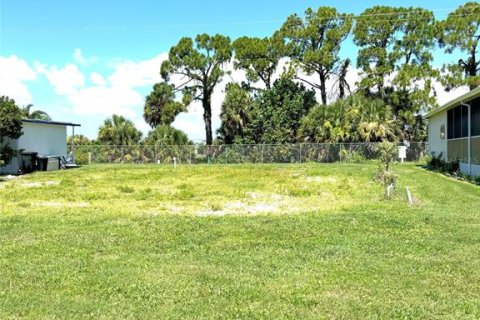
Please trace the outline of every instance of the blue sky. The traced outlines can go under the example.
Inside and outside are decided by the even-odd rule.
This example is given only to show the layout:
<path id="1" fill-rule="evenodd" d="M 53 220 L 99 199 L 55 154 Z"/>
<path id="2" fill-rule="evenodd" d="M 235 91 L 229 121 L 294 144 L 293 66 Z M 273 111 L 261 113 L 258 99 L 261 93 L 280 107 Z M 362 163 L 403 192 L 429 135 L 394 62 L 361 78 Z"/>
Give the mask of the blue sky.
<path id="1" fill-rule="evenodd" d="M 158 73 L 161 61 L 166 57 L 166 52 L 184 36 L 194 36 L 199 33 L 221 33 L 234 39 L 240 36 L 269 36 L 292 13 L 302 13 L 307 7 L 334 6 L 341 12 L 360 13 L 366 8 L 376 5 L 407 6 L 419 6 L 433 10 L 439 19 L 444 18 L 450 10 L 462 5 L 464 1 L 399 1 L 261 1 L 248 0 L 231 2 L 223 1 L 125 1 L 52 1 L 0 0 L 0 94 L 14 97 L 20 105 L 29 103 L 51 114 L 55 120 L 73 121 L 83 124 L 79 132 L 95 138 L 99 126 L 107 116 L 115 112 L 130 117 L 144 132 L 148 129 L 141 117 L 144 96 L 148 94 L 154 82 L 160 80 Z M 193 105 L 189 113 L 181 115 L 174 125 L 186 131 L 192 139 L 199 140 L 204 138 L 201 108 Z M 341 52 L 343 56 L 355 59 L 356 49 L 349 41 Z M 214 108 L 218 112 L 221 96 L 219 91 Z M 436 51 L 436 59 L 439 64 L 445 57 Z M 219 125 L 218 119 L 214 119 L 214 127 Z"/>

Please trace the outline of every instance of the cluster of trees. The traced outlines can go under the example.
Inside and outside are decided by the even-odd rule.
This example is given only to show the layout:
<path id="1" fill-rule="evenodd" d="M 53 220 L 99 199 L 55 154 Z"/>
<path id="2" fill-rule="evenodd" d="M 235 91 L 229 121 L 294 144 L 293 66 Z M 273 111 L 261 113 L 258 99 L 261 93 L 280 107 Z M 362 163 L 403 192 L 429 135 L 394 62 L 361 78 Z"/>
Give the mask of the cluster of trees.
<path id="1" fill-rule="evenodd" d="M 245 71 L 247 82 L 228 84 L 221 112 L 221 127 L 218 132 L 218 141 L 225 144 L 242 143 L 346 142 L 405 139 L 420 141 L 426 137 L 426 128 L 421 115 L 436 104 L 433 82 L 439 80 L 447 90 L 466 85 L 472 89 L 480 85 L 480 60 L 477 56 L 479 43 L 480 7 L 479 2 L 468 2 L 449 14 L 445 20 L 437 22 L 432 11 L 421 8 L 377 6 L 367 9 L 358 16 L 338 12 L 335 8 L 327 7 L 306 10 L 303 16 L 292 14 L 272 36 L 264 38 L 241 37 L 232 42 L 227 36 L 200 34 L 194 39 L 185 37 L 170 49 L 168 60 L 163 62 L 160 69 L 163 82 L 156 84 L 147 99 L 143 110 L 145 119 L 154 129 L 158 126 L 170 126 L 178 114 L 185 111 L 192 102 L 197 101 L 202 105 L 207 146 L 213 144 L 212 119 L 212 95 L 228 72 L 227 65 L 233 61 L 235 69 Z M 345 40 L 351 36 L 358 50 L 356 65 L 361 72 L 356 91 L 352 92 L 346 76 L 354 63 L 349 59 L 342 59 L 339 53 Z M 443 48 L 446 54 L 461 54 L 462 60 L 445 64 L 442 69 L 434 68 L 432 51 L 437 48 Z M 328 83 L 335 83 L 330 89 Z"/>
<path id="2" fill-rule="evenodd" d="M 480 59 L 477 54 L 480 41 L 480 3 L 468 2 L 451 12 L 445 20 L 437 21 L 432 11 L 421 8 L 378 6 L 367 9 L 358 16 L 339 12 L 333 7 L 320 7 L 316 10 L 308 8 L 302 16 L 293 13 L 271 36 L 263 38 L 241 37 L 232 42 L 230 38 L 222 35 L 199 34 L 194 39 L 185 37 L 170 49 L 169 56 L 160 67 L 161 82 L 154 85 L 144 104 L 144 120 L 153 128 L 145 138 L 132 121 L 118 115 L 106 119 L 99 130 L 97 139 L 93 142 L 82 136 L 73 137 L 77 145 L 93 144 L 112 146 L 130 146 L 147 145 L 156 147 L 191 144 L 185 133 L 170 126 L 178 115 L 186 111 L 193 102 L 201 103 L 205 125 L 206 145 L 219 144 L 274 144 L 316 142 L 373 142 L 403 139 L 420 142 L 426 138 L 426 128 L 422 114 L 436 105 L 434 81 L 440 81 L 447 90 L 465 85 L 472 89 L 480 86 Z M 0 165 L 7 163 L 14 152 L 6 143 L 7 138 L 16 139 L 21 132 L 21 118 L 51 119 L 44 111 L 31 111 L 31 105 L 19 109 L 10 98 L 0 97 Z M 215 141 L 212 126 L 212 98 L 215 91 L 221 89 L 226 93 L 221 109 L 221 124 Z M 441 48 L 449 56 L 461 56 L 460 60 L 447 63 L 441 68 L 434 68 L 432 51 Z M 229 73 L 228 67 L 232 61 L 235 70 L 244 70 L 246 81 L 239 83 L 232 82 L 220 89 L 220 84 Z M 356 62 L 341 57 L 340 52 L 347 38 L 352 38 L 358 50 Z M 354 65 L 361 71 L 354 93 L 347 76 Z"/>
<path id="3" fill-rule="evenodd" d="M 68 137 L 67 144 L 70 152 L 73 138 L 73 144 L 78 147 L 75 153 L 77 164 L 86 164 L 88 161 L 88 153 L 93 153 L 102 160 L 95 160 L 101 162 L 147 162 L 162 156 L 162 153 L 166 147 L 172 146 L 193 144 L 185 133 L 168 125 L 158 125 L 144 137 L 142 132 L 136 128 L 133 122 L 120 115 L 115 114 L 104 120 L 104 123 L 99 128 L 97 137 L 94 141 L 83 135 L 77 135 Z M 178 156 L 175 152 L 170 152 L 169 155 Z"/>
<path id="4" fill-rule="evenodd" d="M 115 114 L 111 117 L 105 119 L 103 124 L 99 128 L 96 140 L 91 140 L 87 137 L 83 135 L 76 135 L 73 137 L 69 137 L 68 143 L 71 144 L 73 138 L 75 145 L 91 145 L 114 146 L 135 146 L 139 145 L 158 146 L 183 145 L 192 144 L 185 133 L 168 125 L 158 125 L 144 137 L 141 131 L 135 127 L 133 122 L 120 115 Z"/>

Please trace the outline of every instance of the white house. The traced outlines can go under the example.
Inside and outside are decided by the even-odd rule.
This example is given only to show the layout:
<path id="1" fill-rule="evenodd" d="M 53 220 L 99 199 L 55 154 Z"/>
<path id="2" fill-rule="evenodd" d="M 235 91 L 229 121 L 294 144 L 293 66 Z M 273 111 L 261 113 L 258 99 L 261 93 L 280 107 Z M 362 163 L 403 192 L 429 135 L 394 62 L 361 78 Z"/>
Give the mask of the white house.
<path id="1" fill-rule="evenodd" d="M 429 121 L 429 128 L 428 141 L 431 154 L 439 155 L 442 154 L 445 160 L 458 160 L 460 163 L 460 170 L 465 173 L 474 176 L 480 176 L 480 87 L 479 87 L 448 103 L 443 106 L 428 113 L 426 117 Z"/>
<path id="2" fill-rule="evenodd" d="M 20 150 L 24 152 L 34 152 L 40 155 L 51 156 L 51 155 L 60 156 L 67 156 L 67 127 L 72 127 L 72 133 L 74 133 L 74 127 L 78 127 L 81 125 L 72 123 L 49 121 L 39 120 L 23 119 L 23 134 L 18 140 L 6 140 L 14 150 Z M 16 174 L 21 167 L 22 164 L 21 157 L 15 157 L 9 165 L 0 168 L 0 174 Z"/>

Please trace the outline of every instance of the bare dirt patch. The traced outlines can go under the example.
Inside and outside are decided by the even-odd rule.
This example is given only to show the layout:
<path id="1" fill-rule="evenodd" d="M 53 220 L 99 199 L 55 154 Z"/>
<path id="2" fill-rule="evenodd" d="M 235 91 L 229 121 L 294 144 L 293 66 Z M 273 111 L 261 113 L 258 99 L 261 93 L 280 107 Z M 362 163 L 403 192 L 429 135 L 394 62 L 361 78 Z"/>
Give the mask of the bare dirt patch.
<path id="1" fill-rule="evenodd" d="M 309 176 L 304 179 L 308 182 L 321 183 L 337 183 L 338 181 L 335 177 L 331 177 L 313 176 Z"/>
<path id="2" fill-rule="evenodd" d="M 237 214 L 244 214 L 248 215 L 250 214 L 273 213 L 278 212 L 280 208 L 279 204 L 260 202 L 251 204 L 240 201 L 234 201 L 228 203 L 224 205 L 223 209 L 219 210 L 203 210 L 196 213 L 197 216 L 221 216 Z"/>
<path id="3" fill-rule="evenodd" d="M 43 201 L 41 202 L 37 202 L 33 203 L 34 206 L 47 207 L 54 207 L 59 208 L 63 207 L 68 208 L 82 208 L 87 207 L 90 205 L 88 203 L 84 202 L 61 202 L 47 201 Z"/>
<path id="4" fill-rule="evenodd" d="M 17 179 L 20 177 L 11 175 L 7 175 L 5 176 L 0 176 L 0 189 L 4 188 L 5 187 L 7 182 L 11 180 Z"/>
<path id="5" fill-rule="evenodd" d="M 21 184 L 22 187 L 29 188 L 37 188 L 45 186 L 53 186 L 58 185 L 61 183 L 58 181 L 46 181 L 44 182 L 26 182 Z"/>
<path id="6" fill-rule="evenodd" d="M 290 214 L 298 212 L 299 205 L 293 197 L 280 195 L 273 193 L 264 193 L 248 192 L 244 194 L 249 198 L 229 202 L 225 204 L 218 210 L 207 209 L 196 212 L 196 216 L 215 216 L 238 215 L 278 214 Z"/>

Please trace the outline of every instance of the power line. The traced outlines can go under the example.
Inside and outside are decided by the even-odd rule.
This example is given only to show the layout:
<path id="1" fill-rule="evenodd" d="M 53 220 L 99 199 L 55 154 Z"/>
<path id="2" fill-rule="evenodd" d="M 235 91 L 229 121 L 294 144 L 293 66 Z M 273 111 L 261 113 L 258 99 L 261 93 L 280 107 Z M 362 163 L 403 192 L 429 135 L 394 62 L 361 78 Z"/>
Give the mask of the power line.
<path id="1" fill-rule="evenodd" d="M 272 19 L 270 20 L 242 21 L 236 22 L 214 23 L 190 24 L 179 24 L 157 25 L 133 26 L 95 26 L 73 27 L 7 27 L 3 26 L 3 31 L 54 31 L 58 30 L 65 31 L 118 31 L 141 30 L 156 30 L 161 29 L 184 28 L 216 27 L 223 26 L 259 25 L 264 24 L 283 23 L 286 19 Z M 357 22 L 363 18 L 368 17 L 377 17 L 400 16 L 394 19 L 376 20 L 376 22 L 412 21 L 416 21 L 422 17 L 409 17 L 417 13 L 431 13 L 456 10 L 453 8 L 447 8 L 431 10 L 418 8 L 408 12 L 374 13 L 370 14 L 350 15 L 346 14 L 323 18 L 316 18 L 320 21 L 325 20 L 342 20 L 348 17 Z M 453 13 L 448 15 L 450 17 L 462 17 L 479 16 L 475 11 L 470 13 L 454 14 Z M 400 17 L 406 13 L 407 17 Z"/>

